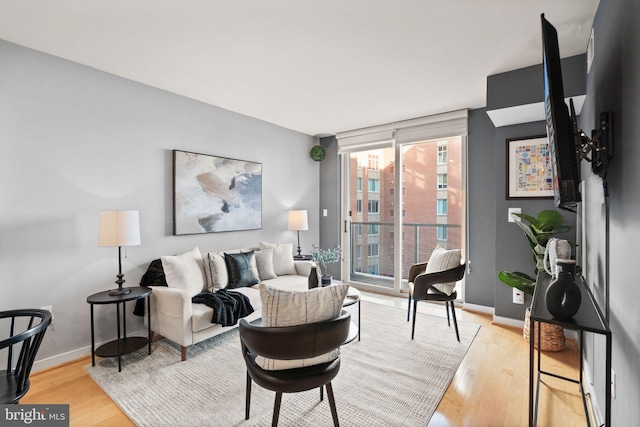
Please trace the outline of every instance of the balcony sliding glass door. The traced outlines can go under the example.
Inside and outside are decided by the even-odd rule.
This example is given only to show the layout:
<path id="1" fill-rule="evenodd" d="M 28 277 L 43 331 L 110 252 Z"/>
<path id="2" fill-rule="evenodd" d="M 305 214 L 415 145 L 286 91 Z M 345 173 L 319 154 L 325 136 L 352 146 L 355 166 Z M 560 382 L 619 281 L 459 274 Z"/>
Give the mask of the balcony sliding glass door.
<path id="1" fill-rule="evenodd" d="M 345 263 L 343 278 L 363 289 L 369 288 L 383 292 L 396 293 L 406 289 L 406 280 L 410 266 L 414 263 L 427 261 L 433 249 L 438 245 L 448 248 L 464 248 L 465 224 L 465 136 L 428 140 L 343 154 L 343 200 L 345 225 L 343 236 Z"/>

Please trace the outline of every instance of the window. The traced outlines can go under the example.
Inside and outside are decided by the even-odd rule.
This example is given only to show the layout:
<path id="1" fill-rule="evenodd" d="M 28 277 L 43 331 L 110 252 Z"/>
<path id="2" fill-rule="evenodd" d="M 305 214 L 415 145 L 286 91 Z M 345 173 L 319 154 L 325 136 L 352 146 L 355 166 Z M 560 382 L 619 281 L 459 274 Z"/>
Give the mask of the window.
<path id="1" fill-rule="evenodd" d="M 358 244 L 356 247 L 356 259 L 361 259 L 362 257 L 362 245 Z"/>
<path id="2" fill-rule="evenodd" d="M 437 215 L 447 215 L 448 208 L 447 199 L 437 199 Z"/>
<path id="3" fill-rule="evenodd" d="M 372 275 L 379 275 L 379 267 L 376 263 L 375 265 L 369 265 L 368 268 L 368 273 Z"/>
<path id="4" fill-rule="evenodd" d="M 376 154 L 368 154 L 368 168 L 371 170 L 379 170 L 379 156 Z"/>
<path id="5" fill-rule="evenodd" d="M 437 147 L 437 163 L 440 164 L 447 164 L 448 156 L 448 154 L 447 145 L 442 145 Z"/>
<path id="6" fill-rule="evenodd" d="M 357 156 L 357 167 L 358 169 L 362 169 L 363 161 L 363 155 L 362 153 L 358 153 Z"/>
<path id="7" fill-rule="evenodd" d="M 361 192 L 363 188 L 363 178 L 361 177 L 357 177 L 356 181 L 357 187 L 357 191 Z"/>
<path id="8" fill-rule="evenodd" d="M 372 200 L 368 201 L 368 213 L 373 214 L 378 214 L 379 212 L 379 201 L 377 200 Z"/>
<path id="9" fill-rule="evenodd" d="M 380 228 L 379 224 L 370 224 L 368 227 L 368 234 L 371 235 L 379 235 L 379 228 Z"/>
<path id="10" fill-rule="evenodd" d="M 356 236 L 361 236 L 362 234 L 362 224 L 355 224 L 355 230 Z"/>
<path id="11" fill-rule="evenodd" d="M 357 199 L 359 200 L 356 200 L 356 212 L 358 213 L 362 213 L 363 201 L 361 199 Z"/>
<path id="12" fill-rule="evenodd" d="M 369 178 L 368 181 L 368 191 L 371 192 L 380 192 L 380 180 L 378 179 L 373 179 Z"/>
<path id="13" fill-rule="evenodd" d="M 447 174 L 445 173 L 441 174 L 437 174 L 437 189 L 447 189 Z"/>
<path id="14" fill-rule="evenodd" d="M 447 240 L 447 227 L 442 226 L 438 226 L 437 229 L 437 239 L 440 240 Z"/>
<path id="15" fill-rule="evenodd" d="M 368 257 L 378 257 L 379 255 L 379 244 L 377 243 L 369 243 L 368 246 Z"/>

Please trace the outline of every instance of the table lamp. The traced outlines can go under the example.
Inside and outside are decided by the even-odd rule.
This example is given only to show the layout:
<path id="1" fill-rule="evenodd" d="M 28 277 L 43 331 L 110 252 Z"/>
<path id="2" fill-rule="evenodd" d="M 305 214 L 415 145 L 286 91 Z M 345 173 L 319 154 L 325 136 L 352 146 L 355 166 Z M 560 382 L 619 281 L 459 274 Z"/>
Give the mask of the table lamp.
<path id="1" fill-rule="evenodd" d="M 297 250 L 298 254 L 297 257 L 301 257 L 301 249 L 300 244 L 299 231 L 304 231 L 308 230 L 308 223 L 307 210 L 290 210 L 288 214 L 288 229 L 290 230 L 297 231 L 298 243 Z"/>
<path id="2" fill-rule="evenodd" d="M 118 247 L 119 265 L 119 272 L 115 283 L 118 284 L 118 289 L 110 290 L 109 295 L 113 296 L 129 294 L 132 290 L 121 287 L 125 281 L 122 274 L 121 251 L 122 246 L 132 246 L 141 244 L 139 221 L 139 212 L 136 210 L 128 210 L 126 211 L 102 211 L 100 214 L 99 231 L 98 246 Z"/>

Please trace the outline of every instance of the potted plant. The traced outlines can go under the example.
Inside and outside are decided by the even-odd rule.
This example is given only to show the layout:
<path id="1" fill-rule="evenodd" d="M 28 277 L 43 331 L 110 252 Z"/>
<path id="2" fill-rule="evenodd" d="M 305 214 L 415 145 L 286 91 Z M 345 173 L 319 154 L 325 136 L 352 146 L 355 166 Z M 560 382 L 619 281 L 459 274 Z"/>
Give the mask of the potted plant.
<path id="1" fill-rule="evenodd" d="M 521 221 L 516 221 L 516 223 L 523 231 L 527 239 L 532 251 L 532 258 L 535 265 L 534 275 L 543 268 L 543 261 L 546 246 L 550 238 L 557 234 L 569 231 L 571 227 L 564 224 L 565 219 L 557 210 L 543 210 L 538 214 L 537 218 L 526 214 L 513 214 L 521 218 Z M 533 295 L 536 279 L 525 273 L 500 271 L 498 275 L 499 280 L 508 285 L 518 289 L 530 295 Z"/>
<path id="2" fill-rule="evenodd" d="M 323 287 L 331 284 L 332 277 L 328 271 L 328 264 L 337 262 L 341 260 L 342 248 L 338 245 L 332 248 L 326 249 L 321 248 L 316 245 L 312 245 L 312 260 L 317 264 L 321 266 L 320 270 L 321 272 L 321 283 Z"/>
<path id="3" fill-rule="evenodd" d="M 523 231 L 531 248 L 533 261 L 535 265 L 534 276 L 540 269 L 544 269 L 543 263 L 546 246 L 550 238 L 557 234 L 569 231 L 571 227 L 564 224 L 564 217 L 557 210 L 543 210 L 535 217 L 524 214 L 514 214 L 522 219 L 515 222 Z M 565 339 L 562 327 L 542 322 L 541 327 L 542 342 L 539 349 L 546 351 L 561 351 L 564 347 Z M 535 287 L 536 279 L 523 272 L 515 272 L 499 271 L 498 279 L 507 285 L 518 289 L 527 294 L 532 295 Z M 523 335 L 526 341 L 529 342 L 530 318 L 530 307 L 525 310 L 525 325 L 523 329 Z M 538 337 L 534 341 L 534 345 L 538 347 Z"/>

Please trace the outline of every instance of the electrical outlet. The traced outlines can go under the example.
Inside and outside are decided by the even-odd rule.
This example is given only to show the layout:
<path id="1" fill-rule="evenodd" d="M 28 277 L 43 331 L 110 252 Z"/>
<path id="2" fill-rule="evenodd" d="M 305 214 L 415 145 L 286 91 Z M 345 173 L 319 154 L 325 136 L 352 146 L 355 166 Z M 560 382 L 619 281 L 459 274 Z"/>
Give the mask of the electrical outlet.
<path id="1" fill-rule="evenodd" d="M 53 307 L 54 306 L 51 305 L 47 306 L 41 307 L 42 310 L 50 311 L 52 320 L 54 319 Z"/>
<path id="2" fill-rule="evenodd" d="M 513 222 L 520 221 L 520 218 L 512 214 L 516 213 L 519 214 L 521 213 L 521 208 L 508 208 L 508 222 Z"/>
<path id="3" fill-rule="evenodd" d="M 513 303 L 516 304 L 524 304 L 524 293 L 518 289 L 517 288 L 513 288 Z"/>
<path id="4" fill-rule="evenodd" d="M 616 380 L 616 376 L 615 372 L 612 367 L 611 372 L 611 396 L 614 400 L 616 397 L 616 392 L 615 394 L 616 389 L 615 385 Z"/>

